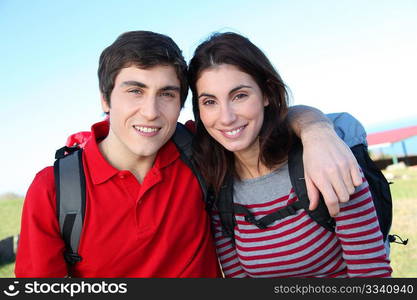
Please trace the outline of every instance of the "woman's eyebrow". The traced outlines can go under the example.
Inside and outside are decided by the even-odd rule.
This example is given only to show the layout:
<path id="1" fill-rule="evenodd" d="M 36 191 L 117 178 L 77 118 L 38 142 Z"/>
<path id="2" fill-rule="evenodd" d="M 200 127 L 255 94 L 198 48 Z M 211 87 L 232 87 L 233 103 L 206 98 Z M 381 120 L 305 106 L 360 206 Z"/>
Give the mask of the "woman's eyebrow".
<path id="1" fill-rule="evenodd" d="M 252 90 L 252 87 L 247 85 L 240 85 L 236 87 L 231 90 L 230 89 L 229 95 L 234 93 L 234 92 L 243 88 L 251 88 Z"/>
<path id="2" fill-rule="evenodd" d="M 202 97 L 208 97 L 215 98 L 215 96 L 211 94 L 205 93 L 203 93 L 199 95 L 198 98 L 198 99 Z"/>

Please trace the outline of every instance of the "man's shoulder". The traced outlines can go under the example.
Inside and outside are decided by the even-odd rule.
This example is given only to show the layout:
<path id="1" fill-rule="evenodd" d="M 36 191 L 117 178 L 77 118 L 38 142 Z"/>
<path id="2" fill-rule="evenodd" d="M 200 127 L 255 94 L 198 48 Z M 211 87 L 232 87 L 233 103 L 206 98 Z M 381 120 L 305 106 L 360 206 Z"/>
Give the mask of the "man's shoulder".
<path id="1" fill-rule="evenodd" d="M 32 193 L 45 193 L 49 194 L 51 193 L 55 193 L 55 187 L 54 170 L 53 166 L 48 166 L 37 172 L 28 191 Z"/>
<path id="2" fill-rule="evenodd" d="M 35 180 L 42 181 L 42 182 L 45 181 L 45 182 L 50 180 L 54 178 L 54 167 L 52 166 L 48 166 L 37 172 L 35 176 Z"/>

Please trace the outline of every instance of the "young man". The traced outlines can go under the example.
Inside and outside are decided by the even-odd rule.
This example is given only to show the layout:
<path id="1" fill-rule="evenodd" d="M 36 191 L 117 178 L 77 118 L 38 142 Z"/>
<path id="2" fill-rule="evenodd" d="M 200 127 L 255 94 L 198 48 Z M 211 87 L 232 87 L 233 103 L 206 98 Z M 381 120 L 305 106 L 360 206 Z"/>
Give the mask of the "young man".
<path id="1" fill-rule="evenodd" d="M 221 277 L 210 228 L 210 223 L 198 181 L 192 172 L 180 158 L 177 148 L 171 140 L 179 114 L 187 95 L 186 64 L 178 47 L 169 37 L 152 32 L 136 31 L 123 34 L 101 54 L 98 72 L 103 111 L 109 115 L 109 120 L 94 124 L 91 129 L 91 138 L 87 141 L 83 153 L 83 165 L 86 181 L 86 207 L 84 224 L 79 249 L 82 260 L 69 266 L 64 259 L 65 246 L 61 236 L 56 211 L 56 195 L 53 167 L 47 167 L 37 174 L 27 193 L 22 216 L 21 232 L 17 255 L 15 274 L 19 277 Z M 302 139 L 309 142 L 316 140 L 321 134 L 327 138 L 330 144 L 338 143 L 329 131 L 326 122 L 318 122 L 325 129 Z M 351 159 L 349 152 L 339 151 L 334 146 L 328 146 L 345 162 Z M 294 118 L 294 126 L 300 136 L 303 126 L 299 116 Z"/>

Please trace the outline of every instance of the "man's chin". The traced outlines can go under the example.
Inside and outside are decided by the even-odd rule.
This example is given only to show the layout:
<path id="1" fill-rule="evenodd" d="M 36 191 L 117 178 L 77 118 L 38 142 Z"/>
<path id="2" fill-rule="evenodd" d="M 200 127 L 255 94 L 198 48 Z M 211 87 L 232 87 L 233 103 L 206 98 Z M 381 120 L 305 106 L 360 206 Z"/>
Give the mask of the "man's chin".
<path id="1" fill-rule="evenodd" d="M 139 157 L 146 158 L 156 156 L 160 148 L 156 149 L 149 149 L 138 151 L 134 151 L 134 154 Z"/>

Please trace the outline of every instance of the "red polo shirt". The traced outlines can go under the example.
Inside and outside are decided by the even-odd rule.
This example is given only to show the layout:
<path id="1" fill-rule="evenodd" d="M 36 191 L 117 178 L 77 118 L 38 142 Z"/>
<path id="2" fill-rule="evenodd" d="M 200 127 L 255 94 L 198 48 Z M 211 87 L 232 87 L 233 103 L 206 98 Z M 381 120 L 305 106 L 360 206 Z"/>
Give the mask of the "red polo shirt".
<path id="1" fill-rule="evenodd" d="M 221 277 L 210 228 L 210 222 L 207 214 L 198 182 L 190 170 L 180 159 L 175 145 L 170 141 L 159 150 L 154 165 L 140 184 L 131 172 L 117 170 L 106 161 L 99 150 L 97 142 L 103 139 L 108 133 L 108 123 L 104 121 L 92 126 L 92 137 L 88 140 L 83 153 L 83 160 L 86 182 L 87 199 L 85 220 L 78 253 L 84 258 L 71 269 L 70 274 L 75 277 Z M 67 275 L 67 267 L 63 257 L 64 244 L 61 238 L 57 219 L 53 167 L 47 167 L 37 174 L 27 193 L 23 210 L 20 239 L 17 255 L 15 272 L 17 277 L 63 277 Z"/>

